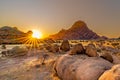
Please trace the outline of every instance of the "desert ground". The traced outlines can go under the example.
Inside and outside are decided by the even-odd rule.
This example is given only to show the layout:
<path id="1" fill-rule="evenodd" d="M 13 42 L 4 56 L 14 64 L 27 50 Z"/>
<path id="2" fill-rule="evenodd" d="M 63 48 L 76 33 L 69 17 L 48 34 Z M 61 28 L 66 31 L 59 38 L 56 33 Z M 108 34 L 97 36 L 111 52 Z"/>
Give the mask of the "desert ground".
<path id="1" fill-rule="evenodd" d="M 107 53 L 109 53 L 112 57 L 113 60 L 107 58 L 103 56 L 105 61 L 108 61 L 105 63 L 107 63 L 113 66 L 120 63 L 120 40 L 70 40 L 68 45 L 71 48 L 69 49 L 68 47 L 68 50 L 61 47 L 63 41 L 62 40 L 58 40 L 56 41 L 52 41 L 54 42 L 48 41 L 41 44 L 43 45 L 38 45 L 40 46 L 35 48 L 31 48 L 28 46 L 24 45 L 17 47 L 19 46 L 16 46 L 9 50 L 4 49 L 4 46 L 2 45 L 0 46 L 1 50 L 0 57 L 0 80 L 65 80 L 65 77 L 60 77 L 62 76 L 61 72 L 57 72 L 54 70 L 61 71 L 56 69 L 60 68 L 59 67 L 60 64 L 57 65 L 57 68 L 55 67 L 56 63 L 58 63 L 61 57 L 67 54 L 70 54 L 71 56 L 71 50 L 78 50 L 78 53 L 80 49 L 77 49 L 73 47 L 78 44 L 82 44 L 84 49 L 90 44 L 94 45 L 93 53 L 96 51 L 99 58 L 102 54 Z M 72 52 L 73 60 L 75 59 L 73 58 L 80 59 L 85 59 L 89 57 L 97 57 L 96 56 L 92 55 L 86 54 L 83 56 L 84 54 L 81 55 L 77 54 L 77 52 L 73 53 Z M 71 80 L 92 80 L 90 79 L 77 79 L 79 78 L 72 79 L 71 77 Z M 69 63 L 66 63 L 66 65 L 70 65 Z M 119 79 L 111 79 L 114 80 L 119 80 L 120 78 Z M 107 80 L 105 79 L 99 79 L 102 80 Z M 67 73 L 66 76 L 69 76 Z M 66 80 L 69 80 L 67 77 Z M 67 62 L 67 57 L 66 60 Z M 120 71 L 118 71 L 119 72 L 120 74 Z M 102 71 L 102 73 L 101 76 L 103 73 Z M 95 74 L 90 74 L 93 75 Z M 97 79 L 92 79 L 95 80 Z M 64 62 L 64 60 L 62 61 Z M 71 73 L 70 75 L 72 75 Z M 120 77 L 120 75 L 118 76 Z M 88 52 L 89 54 L 89 51 Z M 77 66 L 77 63 L 76 64 Z M 63 66 L 64 67 L 65 65 Z M 111 67 L 110 68 L 111 70 Z"/>

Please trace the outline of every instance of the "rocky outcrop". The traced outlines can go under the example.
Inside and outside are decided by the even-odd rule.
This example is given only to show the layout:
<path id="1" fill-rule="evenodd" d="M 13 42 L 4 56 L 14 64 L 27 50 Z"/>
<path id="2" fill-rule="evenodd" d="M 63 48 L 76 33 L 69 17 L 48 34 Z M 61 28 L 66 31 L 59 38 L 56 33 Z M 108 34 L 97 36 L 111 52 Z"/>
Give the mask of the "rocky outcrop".
<path id="1" fill-rule="evenodd" d="M 12 43 L 11 44 L 21 43 L 21 40 L 19 39 L 23 39 L 22 38 L 27 36 L 33 32 L 31 31 L 30 31 L 26 33 L 23 32 L 17 29 L 17 27 L 13 27 L 6 26 L 2 27 L 0 29 L 0 44 L 6 43 L 4 44 L 8 43 L 6 44 L 10 43 L 8 44 Z"/>
<path id="2" fill-rule="evenodd" d="M 92 44 L 88 44 L 90 45 L 86 46 L 86 54 L 90 57 L 97 57 L 98 56 L 96 47 Z"/>
<path id="3" fill-rule="evenodd" d="M 67 29 L 68 30 L 63 29 L 59 32 L 56 34 L 50 36 L 50 38 L 55 39 L 67 39 L 72 40 L 85 39 L 96 39 L 101 38 L 101 37 L 87 27 L 86 23 L 82 21 L 78 21 L 74 23 L 71 28 Z"/>
<path id="4" fill-rule="evenodd" d="M 0 30 L 0 36 L 2 39 L 6 39 L 17 38 L 23 35 L 25 33 L 19 30 L 15 27 L 3 26 L 5 27 L 1 27 Z"/>
<path id="5" fill-rule="evenodd" d="M 47 51 L 52 52 L 54 53 L 59 52 L 59 46 L 56 44 L 51 45 L 49 44 L 45 44 L 44 46 Z"/>
<path id="6" fill-rule="evenodd" d="M 92 44 L 93 43 L 86 45 L 88 46 L 83 46 L 83 45 L 79 43 L 80 44 L 77 44 L 68 52 L 64 55 L 60 56 L 55 62 L 54 67 L 55 73 L 59 76 L 61 80 L 120 80 L 120 60 L 114 55 L 116 54 L 111 54 L 110 52 L 108 53 L 104 51 L 105 52 L 99 52 L 98 54 L 96 45 Z M 117 67 L 116 65 L 117 63 Z"/>
<path id="7" fill-rule="evenodd" d="M 55 61 L 55 65 L 54 67 L 57 74 L 62 80 L 98 80 L 99 78 L 102 74 L 102 73 L 111 68 L 113 64 L 106 60 L 99 57 L 90 57 L 86 56 L 85 58 L 79 58 L 75 56 L 72 56 L 68 54 L 66 54 L 58 58 L 56 62 Z M 81 56 L 83 55 L 78 55 Z"/>
<path id="8" fill-rule="evenodd" d="M 71 55 L 80 54 L 84 54 L 85 51 L 83 45 L 81 44 L 76 44 L 71 50 L 69 54 Z"/>
<path id="9" fill-rule="evenodd" d="M 113 62 L 113 58 L 111 54 L 109 53 L 105 53 L 107 52 L 103 53 L 99 56 L 102 57 L 104 59 L 109 60 L 107 61 Z"/>
<path id="10" fill-rule="evenodd" d="M 26 47 L 22 47 L 17 46 L 13 47 L 13 48 L 9 50 L 4 51 L 3 50 L 1 54 L 3 55 L 1 56 L 14 56 L 15 57 L 27 55 L 28 49 Z"/>
<path id="11" fill-rule="evenodd" d="M 70 50 L 70 45 L 68 40 L 63 40 L 63 41 L 60 47 L 60 50 L 65 51 L 65 52 Z"/>
<path id="12" fill-rule="evenodd" d="M 102 74 L 102 76 L 98 79 L 101 80 L 120 80 L 120 64 L 116 65 L 115 65 L 109 70 L 104 72 L 104 74 Z"/>

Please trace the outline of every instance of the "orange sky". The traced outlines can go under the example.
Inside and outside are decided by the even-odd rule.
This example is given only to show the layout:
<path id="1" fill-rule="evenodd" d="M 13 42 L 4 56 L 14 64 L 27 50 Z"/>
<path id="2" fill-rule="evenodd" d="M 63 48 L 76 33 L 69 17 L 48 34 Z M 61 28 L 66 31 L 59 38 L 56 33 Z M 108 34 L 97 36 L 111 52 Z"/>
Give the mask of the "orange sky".
<path id="1" fill-rule="evenodd" d="M 71 27 L 74 22 L 78 20 L 82 20 L 86 22 L 89 28 L 93 30 L 95 32 L 99 34 L 104 35 L 110 37 L 116 37 L 120 36 L 120 4 L 120 0 L 79 0 L 0 0 L 0 27 L 5 26 L 15 26 L 19 28 L 21 30 L 26 32 L 28 30 L 37 29 L 42 32 L 44 36 L 48 36 L 49 34 L 53 34 L 57 32 L 63 28 L 67 29 Z"/>

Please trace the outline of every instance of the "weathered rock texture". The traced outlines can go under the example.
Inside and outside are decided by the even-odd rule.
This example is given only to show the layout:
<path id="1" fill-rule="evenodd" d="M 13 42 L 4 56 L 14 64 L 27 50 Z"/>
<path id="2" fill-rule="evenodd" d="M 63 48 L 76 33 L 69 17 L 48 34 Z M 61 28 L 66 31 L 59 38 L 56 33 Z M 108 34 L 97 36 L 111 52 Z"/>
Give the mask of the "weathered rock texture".
<path id="1" fill-rule="evenodd" d="M 62 44 L 61 44 L 60 48 L 62 51 L 66 51 L 65 52 L 70 50 L 70 45 L 68 40 L 63 40 Z"/>
<path id="2" fill-rule="evenodd" d="M 91 57 L 95 57 L 98 56 L 96 48 L 93 44 L 88 44 L 90 45 L 86 46 L 86 54 Z"/>
<path id="3" fill-rule="evenodd" d="M 102 74 L 104 72 L 112 67 L 112 63 L 110 63 L 110 62 L 99 57 L 87 57 L 86 55 L 86 58 L 77 58 L 76 56 L 72 56 L 68 54 L 66 54 L 58 58 L 56 62 L 54 67 L 56 72 L 61 79 L 64 80 L 98 80 L 99 78 Z"/>
<path id="4" fill-rule="evenodd" d="M 76 44 L 71 50 L 69 54 L 71 55 L 78 54 L 84 54 L 85 51 L 83 45 L 81 44 Z"/>
<path id="5" fill-rule="evenodd" d="M 98 79 L 101 80 L 120 80 L 120 64 L 116 65 L 115 65 L 109 70 L 104 72 L 104 74 L 102 74 L 102 76 Z"/>
<path id="6" fill-rule="evenodd" d="M 5 56 L 14 56 L 14 57 L 27 55 L 28 50 L 25 46 L 24 48 L 22 47 L 17 46 L 13 47 L 11 50 L 3 51 L 2 50 L 2 55 Z"/>
<path id="7" fill-rule="evenodd" d="M 113 62 L 113 58 L 111 54 L 109 53 L 104 53 L 99 57 L 102 57 L 104 59 L 109 60 L 107 61 Z"/>

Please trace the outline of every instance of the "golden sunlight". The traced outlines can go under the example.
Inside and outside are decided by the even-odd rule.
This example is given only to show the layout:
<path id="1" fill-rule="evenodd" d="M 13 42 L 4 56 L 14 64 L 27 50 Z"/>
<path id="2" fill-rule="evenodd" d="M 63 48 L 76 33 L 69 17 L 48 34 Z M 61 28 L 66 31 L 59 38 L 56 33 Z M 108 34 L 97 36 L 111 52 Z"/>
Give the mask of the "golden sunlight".
<path id="1" fill-rule="evenodd" d="M 42 33 L 40 31 L 36 30 L 32 30 L 33 32 L 32 37 L 35 38 L 39 39 L 42 38 Z"/>

